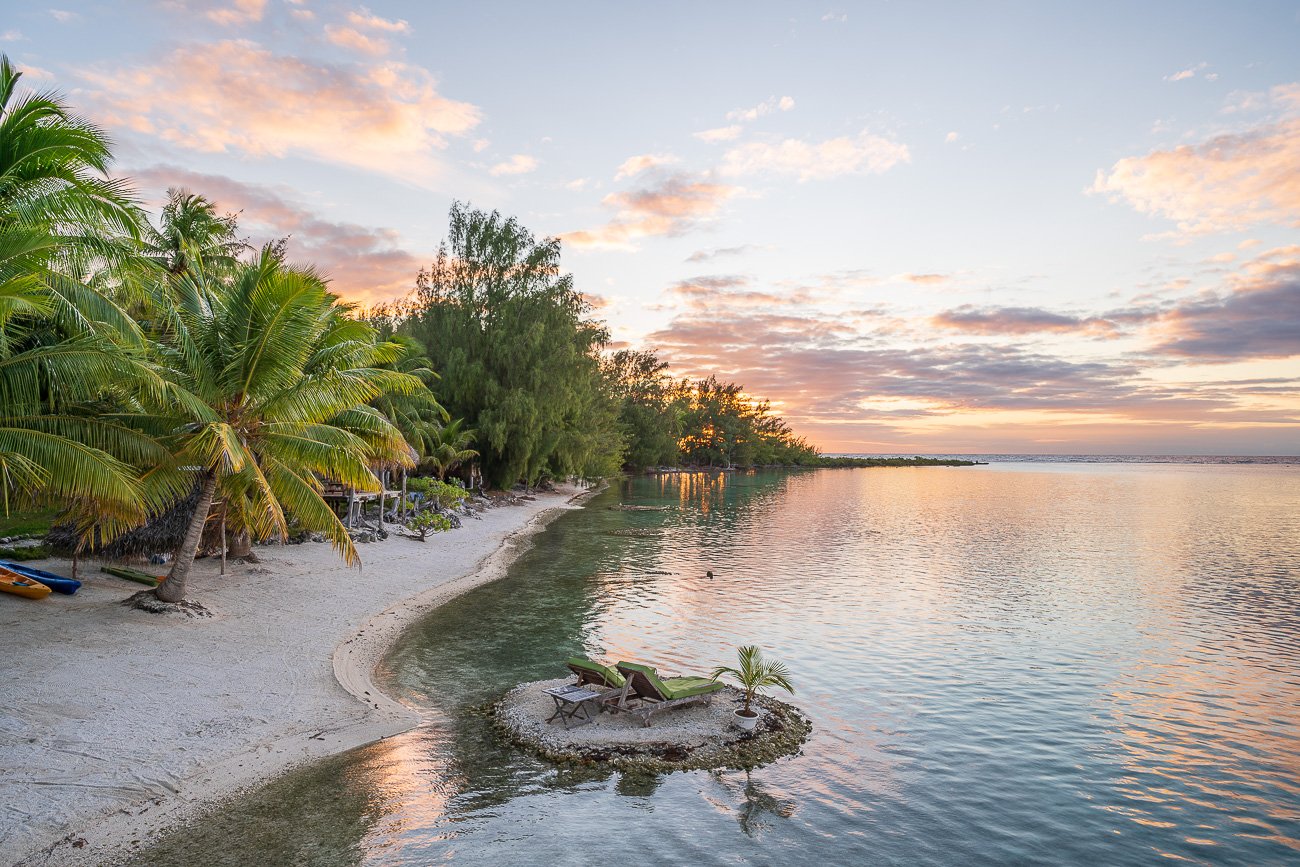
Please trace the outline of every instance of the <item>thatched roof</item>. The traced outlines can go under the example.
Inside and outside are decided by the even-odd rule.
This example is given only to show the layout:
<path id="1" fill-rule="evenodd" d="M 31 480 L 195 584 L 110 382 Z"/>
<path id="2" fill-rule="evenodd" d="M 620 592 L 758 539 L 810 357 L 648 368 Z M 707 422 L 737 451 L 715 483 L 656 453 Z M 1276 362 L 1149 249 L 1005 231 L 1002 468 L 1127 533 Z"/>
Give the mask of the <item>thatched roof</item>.
<path id="1" fill-rule="evenodd" d="M 96 532 L 95 544 L 82 551 L 82 555 L 94 555 L 109 559 L 144 557 L 158 553 L 173 553 L 180 547 L 199 499 L 200 487 L 196 484 L 190 495 L 164 511 L 153 516 L 142 526 L 125 533 L 103 545 Z M 47 537 L 47 544 L 56 550 L 71 553 L 79 542 L 71 524 L 60 524 L 53 527 Z"/>

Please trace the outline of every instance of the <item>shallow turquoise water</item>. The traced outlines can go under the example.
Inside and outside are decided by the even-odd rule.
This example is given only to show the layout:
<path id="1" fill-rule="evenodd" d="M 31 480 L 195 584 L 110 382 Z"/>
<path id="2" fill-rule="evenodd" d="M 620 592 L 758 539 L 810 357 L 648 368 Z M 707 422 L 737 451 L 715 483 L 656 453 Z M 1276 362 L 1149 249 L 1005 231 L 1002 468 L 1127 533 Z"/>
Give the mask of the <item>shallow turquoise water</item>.
<path id="1" fill-rule="evenodd" d="M 443 607 L 405 637 L 386 663 L 392 690 L 431 711 L 430 725 L 287 776 L 141 855 L 148 864 L 576 864 L 616 862 L 679 864 L 1150 863 L 1161 856 L 1208 864 L 1280 864 L 1300 860 L 1300 474 L 1296 467 L 1008 464 L 987 467 L 847 470 L 654 477 L 627 481 L 553 524 L 505 578 Z M 789 663 L 815 732 L 801 755 L 752 772 L 680 773 L 653 778 L 561 771 L 498 744 L 476 709 L 519 681 L 563 675 L 562 658 L 580 650 L 598 658 L 649 661 L 676 673 L 704 672 L 750 641 Z M 620 502 L 672 507 L 655 513 L 610 510 Z"/>

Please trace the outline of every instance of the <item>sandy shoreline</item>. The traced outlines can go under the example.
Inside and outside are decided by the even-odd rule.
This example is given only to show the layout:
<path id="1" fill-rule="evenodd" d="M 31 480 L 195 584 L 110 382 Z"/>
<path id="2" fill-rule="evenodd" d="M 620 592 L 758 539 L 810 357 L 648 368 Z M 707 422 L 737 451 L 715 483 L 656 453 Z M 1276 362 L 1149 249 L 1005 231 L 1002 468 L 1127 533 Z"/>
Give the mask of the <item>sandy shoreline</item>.
<path id="1" fill-rule="evenodd" d="M 197 563 L 189 595 L 212 610 L 213 618 L 162 617 L 128 610 L 117 603 L 140 587 L 84 566 L 80 594 L 37 601 L 0 597 L 0 650 L 13 665 L 0 680 L 0 864 L 44 865 L 85 864 L 110 859 L 217 799 L 266 780 L 293 766 L 409 730 L 420 722 L 419 713 L 384 694 L 371 680 L 374 668 L 400 632 L 421 616 L 460 593 L 501 576 L 532 535 L 586 493 L 569 487 L 516 506 L 498 507 L 426 543 L 396 537 L 359 548 L 366 565 L 360 573 L 344 566 L 325 543 L 257 549 L 263 564 L 231 564 L 224 579 L 212 560 Z"/>

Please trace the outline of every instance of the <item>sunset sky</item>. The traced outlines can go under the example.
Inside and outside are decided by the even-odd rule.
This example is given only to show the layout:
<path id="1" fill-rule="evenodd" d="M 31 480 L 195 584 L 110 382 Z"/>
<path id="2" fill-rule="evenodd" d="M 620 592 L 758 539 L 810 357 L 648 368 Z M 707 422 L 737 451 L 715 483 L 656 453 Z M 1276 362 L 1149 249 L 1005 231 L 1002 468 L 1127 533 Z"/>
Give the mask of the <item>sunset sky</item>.
<path id="1" fill-rule="evenodd" d="M 132 177 L 143 200 L 156 203 L 169 185 L 185 186 L 236 212 L 255 241 L 290 234 L 293 259 L 318 263 L 345 297 L 367 303 L 404 295 L 441 240 L 452 199 L 514 215 L 539 235 L 561 236 L 565 262 L 620 346 L 657 347 L 679 376 L 716 373 L 768 398 L 795 427 L 827 451 L 1300 454 L 1300 3 L 672 4 L 336 3 L 311 0 L 27 4 L 5 1 L 0 45 L 36 88 L 55 88 L 117 141 L 118 173 Z"/>

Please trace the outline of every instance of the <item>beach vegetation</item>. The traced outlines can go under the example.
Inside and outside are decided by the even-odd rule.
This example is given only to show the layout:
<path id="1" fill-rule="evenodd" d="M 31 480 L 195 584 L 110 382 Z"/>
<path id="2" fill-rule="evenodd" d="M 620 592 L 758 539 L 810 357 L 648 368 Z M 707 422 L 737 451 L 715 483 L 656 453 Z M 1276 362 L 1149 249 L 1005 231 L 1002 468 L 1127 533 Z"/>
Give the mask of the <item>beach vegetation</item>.
<path id="1" fill-rule="evenodd" d="M 479 455 L 478 451 L 470 447 L 474 442 L 477 432 L 466 427 L 464 418 L 458 418 L 439 428 L 433 436 L 420 464 L 420 469 L 433 471 L 439 479 L 445 479 L 447 474 L 456 470 Z"/>
<path id="2" fill-rule="evenodd" d="M 415 539 L 425 542 L 430 534 L 449 531 L 453 527 L 449 516 L 431 510 L 419 511 L 408 520 L 407 527 L 416 533 Z"/>
<path id="3" fill-rule="evenodd" d="M 27 546 L 0 547 L 0 560 L 16 561 L 39 560 L 48 558 L 51 554 L 50 547 L 43 545 L 29 545 Z"/>

